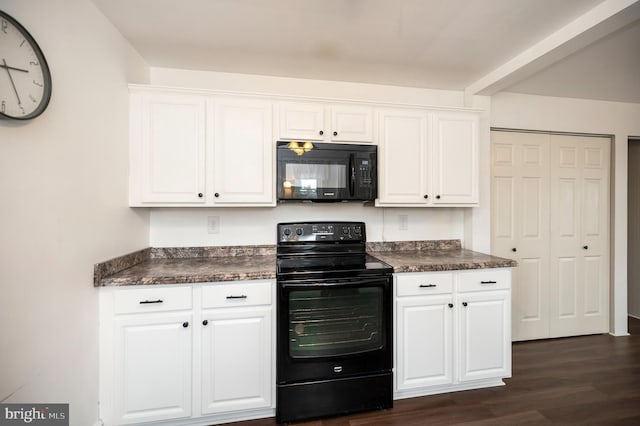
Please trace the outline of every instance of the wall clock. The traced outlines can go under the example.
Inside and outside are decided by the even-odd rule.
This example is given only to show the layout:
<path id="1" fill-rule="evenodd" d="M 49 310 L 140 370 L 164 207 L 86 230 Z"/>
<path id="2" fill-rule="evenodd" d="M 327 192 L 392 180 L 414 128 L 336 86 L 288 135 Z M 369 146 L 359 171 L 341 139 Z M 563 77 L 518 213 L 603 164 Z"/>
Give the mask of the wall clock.
<path id="1" fill-rule="evenodd" d="M 33 119 L 43 113 L 49 103 L 51 96 L 51 75 L 43 53 L 34 39 L 22 25 L 13 18 L 0 10 L 0 118 L 23 120 Z"/>

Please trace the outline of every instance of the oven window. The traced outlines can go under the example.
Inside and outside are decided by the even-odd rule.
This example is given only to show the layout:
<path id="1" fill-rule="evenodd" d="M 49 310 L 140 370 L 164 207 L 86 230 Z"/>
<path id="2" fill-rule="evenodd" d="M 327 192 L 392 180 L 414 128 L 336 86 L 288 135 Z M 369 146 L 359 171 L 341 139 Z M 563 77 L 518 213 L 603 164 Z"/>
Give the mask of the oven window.
<path id="1" fill-rule="evenodd" d="M 296 358 L 355 354 L 380 349 L 383 345 L 383 290 L 379 287 L 363 287 L 361 288 L 333 288 L 317 290 L 294 290 L 289 293 L 289 353 L 291 357 Z"/>

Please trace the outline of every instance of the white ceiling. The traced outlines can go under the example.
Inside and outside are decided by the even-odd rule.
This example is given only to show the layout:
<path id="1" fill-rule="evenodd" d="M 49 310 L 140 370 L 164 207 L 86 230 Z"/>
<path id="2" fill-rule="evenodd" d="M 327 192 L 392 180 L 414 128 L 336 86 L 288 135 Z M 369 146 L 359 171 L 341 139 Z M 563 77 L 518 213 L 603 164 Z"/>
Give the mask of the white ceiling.
<path id="1" fill-rule="evenodd" d="M 465 90 L 470 94 L 490 94 L 503 90 L 526 93 L 640 103 L 640 2 L 636 0 L 187 0 L 92 0 L 151 66 L 384 84 L 442 89 Z"/>

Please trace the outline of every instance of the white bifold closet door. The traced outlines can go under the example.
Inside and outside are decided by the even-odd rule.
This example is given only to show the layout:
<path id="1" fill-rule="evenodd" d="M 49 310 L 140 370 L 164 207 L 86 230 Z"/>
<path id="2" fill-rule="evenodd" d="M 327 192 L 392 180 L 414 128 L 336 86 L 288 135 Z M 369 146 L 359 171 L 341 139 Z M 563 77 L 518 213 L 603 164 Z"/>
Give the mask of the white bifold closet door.
<path id="1" fill-rule="evenodd" d="M 609 282 L 609 159 L 610 139 L 599 137 L 492 131 L 492 252 L 497 255 L 517 259 L 519 266 L 514 268 L 512 294 L 512 334 L 513 341 L 608 332 Z"/>

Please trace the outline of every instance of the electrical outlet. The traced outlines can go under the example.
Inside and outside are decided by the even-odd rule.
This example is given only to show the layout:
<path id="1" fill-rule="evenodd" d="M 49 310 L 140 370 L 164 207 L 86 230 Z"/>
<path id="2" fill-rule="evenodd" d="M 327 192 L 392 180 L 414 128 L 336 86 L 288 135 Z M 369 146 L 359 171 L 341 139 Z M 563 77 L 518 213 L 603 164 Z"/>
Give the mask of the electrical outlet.
<path id="1" fill-rule="evenodd" d="M 408 215 L 404 214 L 398 216 L 398 229 L 401 230 L 408 230 Z"/>
<path id="2" fill-rule="evenodd" d="M 219 216 L 208 216 L 208 233 L 211 234 L 215 234 L 219 233 L 220 229 L 220 220 Z"/>

